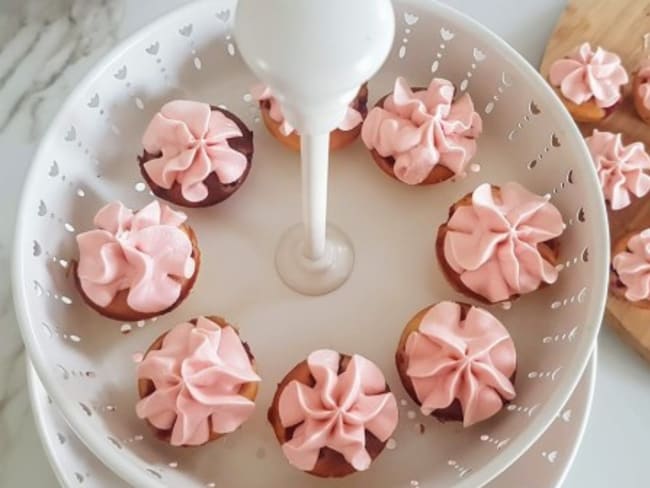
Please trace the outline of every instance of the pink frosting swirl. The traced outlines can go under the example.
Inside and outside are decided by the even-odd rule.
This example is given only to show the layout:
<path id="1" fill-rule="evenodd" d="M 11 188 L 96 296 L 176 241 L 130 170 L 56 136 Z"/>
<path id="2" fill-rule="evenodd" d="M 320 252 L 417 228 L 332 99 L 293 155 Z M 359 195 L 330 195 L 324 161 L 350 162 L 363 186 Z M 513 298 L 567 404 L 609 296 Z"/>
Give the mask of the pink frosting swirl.
<path id="1" fill-rule="evenodd" d="M 246 156 L 230 147 L 227 139 L 243 136 L 235 122 L 219 111 L 211 109 L 210 105 L 193 101 L 177 100 L 165 104 L 152 120 L 146 130 L 141 143 L 147 152 L 159 156 L 144 163 L 144 169 L 153 182 L 162 188 L 169 189 L 176 183 L 181 184 L 183 198 L 191 202 L 199 202 L 208 197 L 208 188 L 203 182 L 214 172 L 222 184 L 230 184 L 239 180 L 244 173 L 248 163 Z"/>
<path id="2" fill-rule="evenodd" d="M 106 205 L 95 216 L 94 223 L 98 229 L 79 234 L 77 238 L 80 255 L 77 271 L 82 289 L 91 301 L 101 307 L 107 307 L 119 292 L 128 289 L 127 303 L 131 309 L 144 313 L 160 312 L 172 306 L 179 298 L 181 291 L 181 280 L 191 278 L 195 271 L 195 262 L 192 256 L 192 244 L 187 234 L 179 228 L 186 220 L 186 215 L 172 210 L 167 206 L 154 201 L 139 211 L 135 213 L 118 201 Z"/>
<path id="3" fill-rule="evenodd" d="M 503 185 L 500 190 L 500 198 L 495 200 L 490 184 L 482 184 L 472 193 L 472 205 L 458 207 L 447 223 L 447 232 L 444 242 L 444 256 L 451 268 L 460 275 L 461 282 L 474 292 L 493 302 L 506 300 L 513 296 L 535 291 L 542 282 L 553 283 L 557 280 L 558 273 L 554 266 L 543 258 L 537 248 L 538 244 L 557 237 L 563 232 L 564 226 L 560 212 L 544 197 L 533 194 L 517 183 L 510 182 Z"/>
<path id="4" fill-rule="evenodd" d="M 473 306 L 461 321 L 461 305 L 451 302 L 442 302 L 428 309 L 422 320 L 417 331 L 410 334 L 406 342 L 405 351 L 408 363 L 407 374 L 411 380 L 423 414 L 428 415 L 437 410 L 449 407 L 455 399 L 459 400 L 463 413 L 463 425 L 467 427 L 491 417 L 502 408 L 504 399 L 510 401 L 515 397 L 515 391 L 510 379 L 516 370 L 516 353 L 513 341 L 505 328 L 492 314 Z"/>
<path id="5" fill-rule="evenodd" d="M 628 241 L 627 246 L 628 250 L 620 253 L 614 256 L 612 263 L 618 277 L 626 288 L 625 294 L 626 298 L 632 302 L 646 300 L 650 299 L 650 227 L 635 235 Z"/>
<path id="6" fill-rule="evenodd" d="M 643 103 L 644 107 L 650 110 L 650 58 L 645 58 L 640 64 L 637 72 L 637 76 L 641 79 L 641 81 L 638 87 L 638 93 Z"/>
<path id="7" fill-rule="evenodd" d="M 643 143 L 639 142 L 624 146 L 622 142 L 622 135 L 594 130 L 593 135 L 585 139 L 597 170 L 605 198 L 609 202 L 612 209 L 617 210 L 627 207 L 631 202 L 630 194 L 643 198 L 650 190 L 650 157 L 646 151 Z"/>
<path id="8" fill-rule="evenodd" d="M 251 94 L 256 101 L 268 101 L 270 105 L 269 114 L 272 120 L 280 125 L 279 130 L 284 136 L 288 136 L 295 132 L 295 128 L 286 120 L 279 102 L 273 95 L 269 87 L 263 84 L 258 84 L 251 89 Z M 343 119 L 338 126 L 338 129 L 342 131 L 349 131 L 357 127 L 363 122 L 363 118 L 360 112 L 355 109 L 350 105 L 345 114 Z"/>
<path id="9" fill-rule="evenodd" d="M 376 107 L 371 110 L 363 125 L 362 139 L 367 147 L 385 158 L 391 157 L 395 159 L 393 171 L 398 179 L 408 184 L 414 185 L 423 182 L 437 164 L 441 164 L 457 174 L 464 174 L 467 164 L 475 155 L 477 148 L 476 139 L 482 131 L 482 120 L 475 110 L 470 95 L 466 94 L 453 102 L 454 88 L 449 81 L 442 79 L 433 79 L 427 89 L 414 93 L 404 78 L 400 77 L 396 80 L 393 93 L 387 97 L 382 107 Z"/>
<path id="10" fill-rule="evenodd" d="M 154 383 L 155 391 L 137 403 L 136 412 L 139 418 L 146 419 L 155 427 L 161 430 L 171 430 L 170 443 L 175 446 L 194 446 L 206 443 L 209 439 L 211 431 L 218 434 L 224 434 L 232 432 L 242 425 L 254 411 L 254 402 L 240 394 L 242 386 L 248 383 L 260 381 L 260 377 L 256 374 L 239 336 L 231 326 L 221 327 L 207 318 L 199 317 L 195 326 L 188 322 L 175 326 L 164 337 L 161 349 L 150 351 L 137 368 L 137 378 L 150 380 Z"/>
<path id="11" fill-rule="evenodd" d="M 291 464 L 305 472 L 315 468 L 321 448 L 327 447 L 340 453 L 358 471 L 367 470 L 372 460 L 365 447 L 365 430 L 369 431 L 384 443 L 396 428 L 398 420 L 398 410 L 394 395 L 386 390 L 386 382 L 382 373 L 376 365 L 359 355 L 353 355 L 344 373 L 338 374 L 341 355 L 333 350 L 320 350 L 311 353 L 306 361 L 315 381 L 315 386 L 308 386 L 295 380 L 288 384 L 281 394 L 279 401 L 279 414 L 282 425 L 286 428 L 297 426 L 291 439 L 282 446 L 283 451 Z"/>
<path id="12" fill-rule="evenodd" d="M 594 99 L 599 107 L 606 108 L 613 106 L 621 99 L 621 87 L 629 82 L 629 77 L 619 57 L 615 54 L 598 47 L 594 53 L 589 43 L 583 43 L 575 51 L 565 58 L 556 61 L 550 66 L 549 78 L 552 85 L 560 88 L 562 95 L 572 102 L 579 105 Z"/>

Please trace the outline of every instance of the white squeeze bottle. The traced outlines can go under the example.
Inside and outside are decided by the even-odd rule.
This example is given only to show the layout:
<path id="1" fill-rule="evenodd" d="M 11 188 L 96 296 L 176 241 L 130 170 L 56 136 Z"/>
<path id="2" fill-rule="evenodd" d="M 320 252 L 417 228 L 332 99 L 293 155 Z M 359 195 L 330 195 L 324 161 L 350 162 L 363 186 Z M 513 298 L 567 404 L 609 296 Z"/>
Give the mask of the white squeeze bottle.
<path id="1" fill-rule="evenodd" d="M 321 295 L 338 288 L 348 277 L 353 267 L 354 253 L 351 243 L 342 231 L 327 224 L 327 191 L 329 148 L 329 134 L 342 121 L 348 106 L 362 85 L 376 73 L 385 61 L 391 48 L 396 28 L 391 0 L 238 0 L 235 18 L 235 36 L 240 54 L 258 78 L 269 87 L 281 105 L 286 119 L 301 135 L 303 223 L 289 229 L 281 240 L 276 255 L 276 269 L 285 283 L 298 292 L 309 295 Z"/>

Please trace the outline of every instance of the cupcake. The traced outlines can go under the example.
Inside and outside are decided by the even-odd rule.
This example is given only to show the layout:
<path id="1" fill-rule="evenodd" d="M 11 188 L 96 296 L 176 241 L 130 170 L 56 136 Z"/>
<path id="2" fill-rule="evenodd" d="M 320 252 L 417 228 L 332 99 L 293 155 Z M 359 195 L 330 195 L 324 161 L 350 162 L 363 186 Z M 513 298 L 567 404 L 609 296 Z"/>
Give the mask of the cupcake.
<path id="1" fill-rule="evenodd" d="M 77 288 L 86 303 L 102 315 L 116 320 L 135 321 L 155 317 L 170 311 L 179 305 L 188 295 L 196 279 L 200 265 L 200 253 L 194 231 L 186 224 L 187 216 L 155 201 L 135 213 L 118 201 L 104 206 L 94 218 L 95 229 L 78 235 L 79 259 L 74 271 Z"/>
<path id="2" fill-rule="evenodd" d="M 136 406 L 136 414 L 153 428 L 158 438 L 174 446 L 199 446 L 215 440 L 238 429 L 253 414 L 260 378 L 255 371 L 254 358 L 247 344 L 242 342 L 235 328 L 219 317 L 200 317 L 191 321 L 179 324 L 161 336 L 151 345 L 137 369 L 139 401 Z"/>
<path id="3" fill-rule="evenodd" d="M 625 235 L 615 243 L 612 253 L 612 261 L 610 285 L 610 291 L 617 297 L 627 301 L 637 307 L 650 309 L 650 227 L 638 232 L 632 232 Z"/>
<path id="4" fill-rule="evenodd" d="M 500 187 L 482 184 L 451 207 L 448 221 L 439 227 L 436 244 L 436 251 L 442 271 L 454 288 L 468 296 L 488 304 L 508 301 L 536 290 L 541 286 L 554 283 L 558 277 L 556 266 L 559 247 L 556 238 L 561 235 L 565 227 L 560 212 L 549 202 L 550 196 L 543 197 L 532 193 L 517 183 L 509 182 Z"/>
<path id="5" fill-rule="evenodd" d="M 634 105 L 639 116 L 645 123 L 650 124 L 650 58 L 645 58 L 640 64 L 633 76 L 633 93 Z"/>
<path id="6" fill-rule="evenodd" d="M 343 477 L 356 472 L 367 470 L 384 448 L 387 441 L 397 426 L 398 418 L 397 402 L 386 383 L 383 374 L 375 364 L 359 355 L 348 356 L 329 350 L 319 350 L 312 353 L 288 373 L 278 386 L 268 417 L 276 436 L 289 463 L 298 469 L 319 477 Z"/>
<path id="7" fill-rule="evenodd" d="M 605 199 L 613 211 L 628 207 L 632 201 L 632 196 L 640 198 L 646 195 L 650 190 L 650 157 L 646 151 L 643 143 L 638 142 L 625 146 L 622 141 L 622 135 L 594 130 L 593 135 L 585 139 L 598 173 L 599 178 Z"/>
<path id="8" fill-rule="evenodd" d="M 406 80 L 400 77 L 395 82 L 394 91 L 380 100 L 369 113 L 363 125 L 362 139 L 376 163 L 384 173 L 409 185 L 425 185 L 438 183 L 456 176 L 464 176 L 469 163 L 477 152 L 477 139 L 482 130 L 482 121 L 468 93 L 454 101 L 455 88 L 448 80 L 434 78 L 427 88 L 411 88 Z"/>
<path id="9" fill-rule="evenodd" d="M 396 365 L 403 384 L 410 396 L 420 407 L 423 415 L 431 415 L 441 421 L 460 421 L 467 427 L 490 418 L 499 412 L 505 404 L 515 398 L 514 380 L 516 369 L 516 353 L 514 344 L 507 330 L 494 316 L 483 309 L 453 302 L 442 302 L 418 312 L 407 324 L 401 336 L 396 354 Z"/>
<path id="10" fill-rule="evenodd" d="M 614 111 L 622 99 L 622 88 L 630 80 L 619 56 L 600 47 L 594 52 L 589 43 L 583 43 L 567 56 L 554 62 L 550 67 L 549 76 L 550 83 L 559 90 L 560 97 L 571 114 L 576 121 L 589 123 L 598 122 Z"/>
<path id="11" fill-rule="evenodd" d="M 253 134 L 239 118 L 229 111 L 196 101 L 176 100 L 164 105 L 149 123 L 142 139 L 144 153 L 138 158 L 142 175 L 155 195 L 177 205 L 187 207 L 207 207 L 225 200 L 241 187 L 249 173 L 254 150 L 253 145 Z"/>
<path id="12" fill-rule="evenodd" d="M 286 146 L 293 150 L 300 151 L 300 136 L 285 118 L 281 107 L 268 86 L 261 84 L 252 88 L 251 93 L 254 99 L 258 102 L 264 124 L 272 135 Z M 330 150 L 337 150 L 353 142 L 359 135 L 361 131 L 361 125 L 367 113 L 368 91 L 366 83 L 360 89 L 357 95 L 350 105 L 338 128 L 330 133 Z"/>

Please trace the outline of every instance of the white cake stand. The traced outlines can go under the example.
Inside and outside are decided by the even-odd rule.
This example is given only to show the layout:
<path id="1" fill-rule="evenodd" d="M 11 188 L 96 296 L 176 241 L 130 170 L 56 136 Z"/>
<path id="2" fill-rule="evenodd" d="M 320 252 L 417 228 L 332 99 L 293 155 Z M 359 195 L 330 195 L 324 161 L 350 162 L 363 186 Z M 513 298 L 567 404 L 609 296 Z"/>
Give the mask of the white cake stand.
<path id="1" fill-rule="evenodd" d="M 583 436 L 591 408 L 596 376 L 597 352 L 594 352 L 587 368 L 580 382 L 569 400 L 556 419 L 538 441 L 508 469 L 487 486 L 491 488 L 511 488 L 515 486 L 524 486 L 524 481 L 536 480 L 536 486 L 551 488 L 561 486 L 573 461 Z M 128 488 L 127 484 L 115 475 L 92 454 L 73 432 L 53 404 L 32 366 L 27 364 L 30 397 L 37 428 L 54 473 L 63 487 Z M 522 408 L 511 405 L 511 410 Z M 131 442 L 138 442 L 135 437 Z"/>

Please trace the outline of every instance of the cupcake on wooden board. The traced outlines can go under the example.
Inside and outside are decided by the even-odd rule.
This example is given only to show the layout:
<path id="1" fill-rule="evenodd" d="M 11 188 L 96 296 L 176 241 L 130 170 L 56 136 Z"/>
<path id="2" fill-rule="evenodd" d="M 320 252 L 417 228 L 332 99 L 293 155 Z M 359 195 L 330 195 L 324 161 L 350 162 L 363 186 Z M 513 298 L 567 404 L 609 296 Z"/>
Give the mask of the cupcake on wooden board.
<path id="1" fill-rule="evenodd" d="M 639 116 L 645 123 L 650 124 L 650 58 L 645 58 L 640 64 L 633 76 L 633 98 L 635 108 Z"/>
<path id="2" fill-rule="evenodd" d="M 595 123 L 603 119 L 614 111 L 621 102 L 623 95 L 623 88 L 629 81 L 629 77 L 623 65 L 619 56 L 600 47 L 594 51 L 589 43 L 584 42 L 571 53 L 563 58 L 556 61 L 551 65 L 549 73 L 549 81 L 559 92 L 560 97 L 571 114 L 577 122 Z"/>
<path id="3" fill-rule="evenodd" d="M 338 478 L 369 469 L 373 460 L 381 453 L 398 423 L 398 409 L 396 400 L 386 383 L 383 373 L 374 363 L 359 355 L 348 356 L 331 350 L 319 350 L 312 353 L 288 373 L 279 385 L 268 413 L 268 418 L 285 455 L 291 465 L 314 476 Z"/>
<path id="4" fill-rule="evenodd" d="M 434 78 L 427 88 L 412 88 L 404 78 L 399 77 L 395 82 L 394 91 L 380 100 L 370 112 L 363 125 L 362 138 L 376 163 L 384 173 L 408 185 L 425 185 L 438 183 L 457 176 L 465 176 L 469 163 L 477 152 L 477 139 L 482 131 L 482 120 L 475 110 L 471 97 L 467 93 L 454 100 L 455 89 L 449 80 Z"/>
<path id="5" fill-rule="evenodd" d="M 612 253 L 612 260 L 610 286 L 611 293 L 639 308 L 650 309 L 650 227 L 642 230 L 628 233 L 618 240 L 614 245 Z"/>
<path id="6" fill-rule="evenodd" d="M 643 143 L 638 142 L 625 146 L 622 141 L 622 134 L 594 130 L 593 135 L 585 139 L 598 173 L 605 200 L 612 210 L 620 210 L 630 205 L 633 197 L 642 198 L 650 192 L 650 156 L 646 151 Z"/>
<path id="7" fill-rule="evenodd" d="M 454 288 L 470 297 L 489 304 L 509 301 L 556 281 L 559 275 L 556 267 L 559 248 L 557 239 L 563 232 L 565 225 L 557 208 L 549 202 L 550 196 L 538 196 L 517 183 L 509 182 L 500 187 L 482 184 L 451 207 L 448 221 L 439 227 L 436 245 L 438 260 L 443 272 Z"/>
<path id="8" fill-rule="evenodd" d="M 200 265 L 200 253 L 196 237 L 191 227 L 186 224 L 187 216 L 155 201 L 135 213 L 118 201 L 104 206 L 94 218 L 95 229 L 78 235 L 79 259 L 74 269 L 77 288 L 87 304 L 106 317 L 123 321 L 135 321 L 155 317 L 170 311 L 179 305 L 188 295 L 197 277 Z"/>
<path id="9" fill-rule="evenodd" d="M 499 412 L 504 405 L 515 398 L 514 378 L 517 364 L 515 346 L 507 330 L 493 315 L 483 309 L 453 302 L 442 302 L 418 312 L 406 325 L 400 339 L 396 354 L 396 364 L 402 383 L 413 400 L 420 406 L 423 415 L 431 415 L 442 421 L 460 421 L 467 427 L 490 418 Z"/>
<path id="10" fill-rule="evenodd" d="M 255 371 L 255 360 L 247 344 L 242 342 L 236 329 L 221 317 L 202 317 L 177 325 L 157 339 L 149 348 L 137 369 L 139 401 L 136 406 L 137 417 L 145 420 L 154 430 L 158 438 L 174 446 L 186 447 L 204 445 L 238 429 L 253 414 L 260 378 Z"/>
<path id="11" fill-rule="evenodd" d="M 294 128 L 285 118 L 280 104 L 274 96 L 268 86 L 261 84 L 252 88 L 251 93 L 254 99 L 258 101 L 263 121 L 270 133 L 283 144 L 293 150 L 300 151 L 300 136 Z M 361 125 L 367 114 L 368 91 L 367 84 L 363 84 L 357 95 L 348 108 L 344 118 L 339 125 L 330 135 L 330 150 L 336 150 L 344 147 L 355 141 L 361 131 Z"/>
<path id="12" fill-rule="evenodd" d="M 174 100 L 164 105 L 151 121 L 142 139 L 144 154 L 138 158 L 142 174 L 154 194 L 177 205 L 187 207 L 205 207 L 217 204 L 228 198 L 241 187 L 249 174 L 254 150 L 253 143 L 253 134 L 237 116 L 227 110 L 196 101 Z"/>

